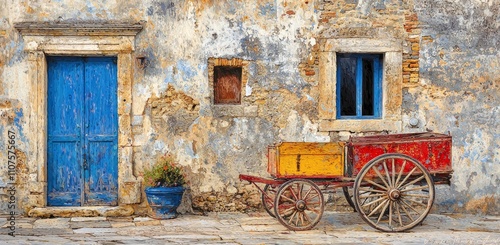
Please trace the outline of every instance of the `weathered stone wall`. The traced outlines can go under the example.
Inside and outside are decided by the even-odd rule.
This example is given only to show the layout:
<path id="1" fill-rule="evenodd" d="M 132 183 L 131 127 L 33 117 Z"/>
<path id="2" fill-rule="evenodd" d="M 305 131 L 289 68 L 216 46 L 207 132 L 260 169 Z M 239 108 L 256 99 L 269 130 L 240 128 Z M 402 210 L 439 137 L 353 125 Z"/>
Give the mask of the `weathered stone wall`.
<path id="1" fill-rule="evenodd" d="M 416 112 L 426 128 L 436 131 L 449 132 L 453 135 L 453 167 L 454 171 L 451 188 L 438 189 L 437 202 L 450 211 L 465 209 L 470 212 L 499 212 L 500 184 L 500 120 L 500 52 L 500 31 L 499 27 L 500 7 L 497 1 L 430 1 L 418 0 L 415 4 L 422 28 L 422 37 L 430 37 L 422 42 L 420 54 L 420 72 L 421 78 L 418 86 L 405 90 L 405 106 L 403 112 Z"/>
<path id="2" fill-rule="evenodd" d="M 255 187 L 238 181 L 238 174 L 243 173 L 266 177 L 267 145 L 280 141 L 313 141 L 320 142 L 344 140 L 350 135 L 367 133 L 356 127 L 332 131 L 321 129 L 318 105 L 321 92 L 319 85 L 321 44 L 330 39 L 346 38 L 395 39 L 402 43 L 402 101 L 400 121 L 401 128 L 390 132 L 449 131 L 453 136 L 453 163 L 454 173 L 451 187 L 439 186 L 436 197 L 438 210 L 498 213 L 500 174 L 499 132 L 500 62 L 498 30 L 499 7 L 494 1 L 400 0 L 319 0 L 303 1 L 269 0 L 250 1 L 178 0 L 89 1 L 7 0 L 0 4 L 0 127 L 2 138 L 0 146 L 0 211 L 7 212 L 6 200 L 7 166 L 7 150 L 6 131 L 11 128 L 17 131 L 17 150 L 27 160 L 18 166 L 18 196 L 20 211 L 46 205 L 29 194 L 44 192 L 24 183 L 36 178 L 38 171 L 33 145 L 36 132 L 27 131 L 35 116 L 29 106 L 37 92 L 29 91 L 27 55 L 23 50 L 26 44 L 13 26 L 15 22 L 36 21 L 57 21 L 71 23 L 94 21 L 142 22 L 144 28 L 136 37 L 135 54 L 146 56 L 146 68 L 135 67 L 133 71 L 131 115 L 133 175 L 140 179 L 142 170 L 154 162 L 157 157 L 167 152 L 175 154 L 180 164 L 186 167 L 192 207 L 205 211 L 239 211 L 259 207 L 259 198 Z M 217 106 L 212 103 L 210 61 L 240 59 L 245 66 L 241 106 Z M 139 214 L 147 206 L 142 196 L 142 203 L 135 207 Z M 411 127 L 407 123 L 411 118 L 418 119 L 418 125 Z"/>

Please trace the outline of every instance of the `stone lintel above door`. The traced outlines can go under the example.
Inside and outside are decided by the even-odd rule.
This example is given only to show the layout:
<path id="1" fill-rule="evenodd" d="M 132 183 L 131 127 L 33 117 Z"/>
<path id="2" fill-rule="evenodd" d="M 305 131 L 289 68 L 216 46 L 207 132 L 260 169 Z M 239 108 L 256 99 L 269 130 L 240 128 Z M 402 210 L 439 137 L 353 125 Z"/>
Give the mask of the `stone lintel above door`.
<path id="1" fill-rule="evenodd" d="M 14 24 L 14 26 L 24 37 L 29 35 L 34 36 L 134 36 L 144 28 L 141 23 L 97 22 L 77 22 L 73 23 L 63 22 L 19 22 Z"/>
<path id="2" fill-rule="evenodd" d="M 135 36 L 142 28 L 142 24 L 114 23 L 101 23 L 95 22 L 73 23 L 35 22 L 19 22 L 14 25 L 22 35 L 25 43 L 24 48 L 27 52 L 42 51 L 46 54 L 53 55 L 115 55 L 118 53 L 132 53 L 135 49 L 134 44 Z"/>

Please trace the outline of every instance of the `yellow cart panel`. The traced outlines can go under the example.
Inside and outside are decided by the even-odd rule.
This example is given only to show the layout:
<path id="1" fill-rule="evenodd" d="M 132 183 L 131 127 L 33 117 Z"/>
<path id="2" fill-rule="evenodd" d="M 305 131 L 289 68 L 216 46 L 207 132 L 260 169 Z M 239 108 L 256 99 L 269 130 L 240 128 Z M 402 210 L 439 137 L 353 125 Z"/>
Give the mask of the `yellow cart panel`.
<path id="1" fill-rule="evenodd" d="M 344 174 L 344 142 L 328 143 L 291 142 L 285 142 L 268 148 L 268 171 L 273 177 L 280 178 L 331 178 L 342 177 Z"/>

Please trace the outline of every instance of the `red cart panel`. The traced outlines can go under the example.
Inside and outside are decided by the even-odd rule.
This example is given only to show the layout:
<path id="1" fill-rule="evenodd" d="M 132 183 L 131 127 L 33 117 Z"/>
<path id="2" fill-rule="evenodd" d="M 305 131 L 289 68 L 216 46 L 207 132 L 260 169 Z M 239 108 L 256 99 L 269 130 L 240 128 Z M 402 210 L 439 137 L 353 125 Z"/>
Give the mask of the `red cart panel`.
<path id="1" fill-rule="evenodd" d="M 376 157 L 386 153 L 398 153 L 405 154 L 418 160 L 432 174 L 449 174 L 452 172 L 451 157 L 452 137 L 444 134 L 432 133 L 425 133 L 400 134 L 353 137 L 348 141 L 348 166 L 353 168 L 348 170 L 347 176 L 356 176 L 360 171 L 368 162 Z"/>

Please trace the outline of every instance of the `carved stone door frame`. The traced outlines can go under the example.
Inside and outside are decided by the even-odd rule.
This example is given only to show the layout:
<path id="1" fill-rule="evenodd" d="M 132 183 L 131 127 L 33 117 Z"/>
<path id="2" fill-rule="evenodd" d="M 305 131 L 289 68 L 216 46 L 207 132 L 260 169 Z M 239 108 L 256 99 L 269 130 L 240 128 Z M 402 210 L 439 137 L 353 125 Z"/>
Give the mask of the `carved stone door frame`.
<path id="1" fill-rule="evenodd" d="M 30 141 L 30 149 L 28 161 L 28 170 L 31 176 L 28 185 L 30 196 L 34 195 L 35 201 L 28 203 L 32 207 L 45 207 L 47 203 L 47 71 L 46 56 L 117 56 L 118 108 L 118 176 L 119 188 L 118 205 L 139 203 L 141 199 L 141 184 L 133 174 L 132 156 L 133 152 L 132 146 L 133 138 L 131 127 L 132 91 L 134 63 L 134 44 L 137 33 L 142 30 L 142 24 L 116 23 L 60 23 L 38 22 L 22 22 L 15 24 L 15 28 L 20 32 L 24 40 L 24 50 L 28 53 L 29 115 L 29 130 L 36 133 Z"/>

